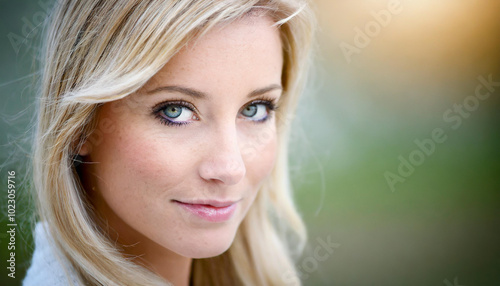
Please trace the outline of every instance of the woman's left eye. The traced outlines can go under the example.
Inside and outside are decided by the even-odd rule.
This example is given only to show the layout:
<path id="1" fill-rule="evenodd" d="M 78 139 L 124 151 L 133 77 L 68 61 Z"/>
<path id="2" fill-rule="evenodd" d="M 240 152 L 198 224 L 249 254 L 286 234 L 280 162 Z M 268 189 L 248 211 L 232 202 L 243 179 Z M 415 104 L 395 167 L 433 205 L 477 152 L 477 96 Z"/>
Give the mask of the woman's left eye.
<path id="1" fill-rule="evenodd" d="M 253 103 L 244 107 L 241 113 L 245 118 L 249 120 L 258 122 L 260 121 L 264 121 L 268 118 L 270 109 L 272 110 L 269 105 L 269 102 L 268 104 L 264 103 Z"/>

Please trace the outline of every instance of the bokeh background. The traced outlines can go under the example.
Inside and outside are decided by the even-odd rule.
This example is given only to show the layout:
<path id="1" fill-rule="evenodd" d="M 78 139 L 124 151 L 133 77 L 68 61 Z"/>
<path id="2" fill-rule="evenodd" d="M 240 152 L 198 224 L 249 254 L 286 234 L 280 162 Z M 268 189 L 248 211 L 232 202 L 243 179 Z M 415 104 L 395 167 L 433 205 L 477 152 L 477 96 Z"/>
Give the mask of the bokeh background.
<path id="1" fill-rule="evenodd" d="M 297 263 L 304 285 L 500 285 L 500 133 L 500 1 L 494 0 L 369 0 L 313 0 L 319 24 L 314 65 L 306 95 L 302 98 L 295 121 L 291 152 L 292 172 L 298 206 L 308 226 L 310 239 L 307 250 Z M 34 109 L 32 85 L 38 69 L 33 55 L 39 45 L 40 31 L 39 24 L 45 20 L 47 8 L 54 0 L 20 1 L 2 1 L 0 5 L 0 91 L 1 97 L 0 114 L 1 214 L 0 229 L 0 285 L 19 285 L 28 266 L 33 246 L 29 231 L 30 201 L 25 195 L 23 164 L 26 160 L 24 136 Z M 15 280 L 7 277 L 6 195 L 8 170 L 17 170 L 17 215 L 19 226 L 16 251 L 17 271 Z M 419 160 L 414 154 L 419 148 L 414 141 L 430 139 L 435 128 L 441 128 L 446 139 L 421 159 L 408 176 L 402 177 L 398 170 L 402 161 Z M 480 77 L 493 79 L 488 99 L 474 101 Z M 326 258 L 315 256 L 313 251 L 328 241 L 336 244 Z M 399 181 L 387 182 L 387 171 L 399 177 Z"/>

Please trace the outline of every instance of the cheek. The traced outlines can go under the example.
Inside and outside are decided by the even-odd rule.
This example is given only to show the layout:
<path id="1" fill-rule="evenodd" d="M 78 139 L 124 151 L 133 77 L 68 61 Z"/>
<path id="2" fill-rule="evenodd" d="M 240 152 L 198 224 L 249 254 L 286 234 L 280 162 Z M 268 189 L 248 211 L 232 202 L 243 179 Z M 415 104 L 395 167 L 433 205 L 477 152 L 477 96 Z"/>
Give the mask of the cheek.
<path id="1" fill-rule="evenodd" d="M 94 149 L 92 153 L 92 161 L 97 162 L 95 169 L 97 180 L 97 186 L 106 202 L 114 211 L 127 217 L 127 213 L 139 220 L 145 220 L 146 211 L 156 204 L 160 206 L 168 199 L 166 190 L 173 189 L 182 183 L 189 171 L 189 160 L 186 156 L 187 152 L 183 150 L 181 145 L 169 144 L 165 138 L 158 138 L 142 124 L 142 128 L 132 127 L 135 125 L 131 124 L 127 126 L 118 126 L 116 131 L 107 135 L 100 146 Z"/>
<path id="2" fill-rule="evenodd" d="M 179 225 L 179 220 L 175 219 L 177 214 L 169 207 L 171 196 L 188 183 L 193 172 L 192 167 L 192 157 L 186 148 L 170 139 L 158 135 L 154 128 L 150 128 L 144 124 L 127 124 L 127 126 L 119 126 L 115 132 L 106 135 L 102 143 L 92 153 L 92 161 L 99 162 L 94 169 L 96 183 L 102 199 L 97 202 L 101 207 L 102 215 L 106 217 L 124 240 L 135 242 L 137 233 L 171 248 L 175 248 L 169 241 L 178 236 L 182 236 L 182 229 Z M 158 229 L 169 229 L 169 236 Z"/>
<path id="3" fill-rule="evenodd" d="M 242 151 L 242 156 L 247 168 L 247 179 L 254 185 L 258 184 L 270 174 L 274 166 L 276 156 L 277 142 L 277 135 L 274 127 L 266 128 L 247 137 L 247 141 L 243 145 Z"/>

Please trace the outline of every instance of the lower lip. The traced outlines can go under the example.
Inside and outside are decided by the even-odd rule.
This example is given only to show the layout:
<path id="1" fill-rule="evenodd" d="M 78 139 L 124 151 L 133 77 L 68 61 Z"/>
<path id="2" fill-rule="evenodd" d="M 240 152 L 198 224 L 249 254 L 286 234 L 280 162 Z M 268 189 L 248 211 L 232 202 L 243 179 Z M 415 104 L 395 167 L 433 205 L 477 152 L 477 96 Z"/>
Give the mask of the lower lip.
<path id="1" fill-rule="evenodd" d="M 215 207 L 210 205 L 190 204 L 183 203 L 178 201 L 173 201 L 189 212 L 201 218 L 211 222 L 223 222 L 229 220 L 233 215 L 236 209 L 236 203 L 225 207 Z"/>

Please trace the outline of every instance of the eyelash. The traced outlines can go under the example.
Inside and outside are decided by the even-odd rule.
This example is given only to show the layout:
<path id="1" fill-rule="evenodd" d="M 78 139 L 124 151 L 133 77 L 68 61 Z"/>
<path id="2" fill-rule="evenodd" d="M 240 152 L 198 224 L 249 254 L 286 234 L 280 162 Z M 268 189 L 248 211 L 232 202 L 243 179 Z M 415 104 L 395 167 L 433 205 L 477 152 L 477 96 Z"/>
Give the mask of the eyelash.
<path id="1" fill-rule="evenodd" d="M 190 103 L 183 100 L 172 100 L 159 103 L 152 108 L 152 115 L 159 120 L 161 124 L 178 127 L 189 124 L 188 122 L 174 122 L 167 119 L 161 115 L 161 111 L 167 107 L 171 105 L 176 105 L 187 108 L 191 111 L 196 115 L 198 112 L 194 105 Z M 262 120 L 249 120 L 256 124 L 262 123 L 267 121 L 272 118 L 272 116 L 279 106 L 274 102 L 275 100 L 268 98 L 263 98 L 254 100 L 244 105 L 242 109 L 250 105 L 259 104 L 265 105 L 268 112 L 268 116 Z"/>

